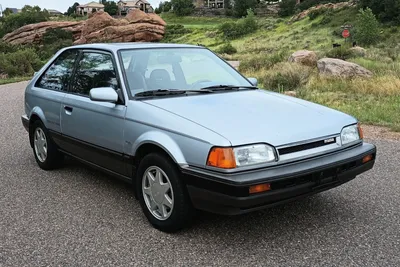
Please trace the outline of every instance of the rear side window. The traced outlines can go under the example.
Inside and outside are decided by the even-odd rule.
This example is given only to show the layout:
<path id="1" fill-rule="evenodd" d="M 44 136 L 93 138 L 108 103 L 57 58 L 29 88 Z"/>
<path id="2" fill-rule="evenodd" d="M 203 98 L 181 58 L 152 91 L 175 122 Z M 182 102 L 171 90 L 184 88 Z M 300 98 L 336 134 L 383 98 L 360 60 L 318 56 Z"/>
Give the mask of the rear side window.
<path id="1" fill-rule="evenodd" d="M 37 82 L 35 86 L 41 88 L 60 91 L 66 91 L 68 88 L 77 55 L 77 50 L 69 50 L 62 53 L 54 62 L 44 73 Z"/>
<path id="2" fill-rule="evenodd" d="M 106 87 L 111 87 L 118 90 L 118 85 L 115 68 L 113 63 L 112 56 L 108 54 L 92 52 L 84 52 L 77 66 L 75 77 L 73 84 L 71 88 L 71 93 L 88 96 L 91 89 L 95 88 Z"/>

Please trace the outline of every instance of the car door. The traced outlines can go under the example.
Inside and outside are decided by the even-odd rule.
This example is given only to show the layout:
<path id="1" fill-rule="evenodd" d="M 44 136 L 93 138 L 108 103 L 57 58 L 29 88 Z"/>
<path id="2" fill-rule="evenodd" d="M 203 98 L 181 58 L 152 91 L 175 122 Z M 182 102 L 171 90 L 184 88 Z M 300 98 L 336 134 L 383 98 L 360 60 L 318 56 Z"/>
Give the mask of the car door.
<path id="1" fill-rule="evenodd" d="M 57 135 L 61 133 L 60 122 L 60 114 L 62 103 L 71 79 L 74 66 L 78 54 L 78 50 L 67 50 L 58 56 L 43 73 L 32 88 L 32 93 L 27 97 L 32 98 L 27 101 L 27 105 L 32 105 L 29 109 L 37 107 L 40 107 L 41 111 L 37 110 L 36 112 L 43 112 L 45 120 L 44 123 L 52 136 Z"/>
<path id="2" fill-rule="evenodd" d="M 120 89 L 120 84 L 118 80 L 117 70 L 113 56 L 111 53 L 100 51 L 81 51 L 76 67 L 71 86 L 63 101 L 61 116 L 61 128 L 67 151 L 75 156 L 93 164 L 122 175 L 129 176 L 128 170 L 123 158 L 124 132 L 124 120 L 126 111 L 126 107 L 123 100 L 119 103 L 96 102 L 89 99 L 89 91 L 94 88 L 107 87 L 111 87 L 116 90 Z"/>

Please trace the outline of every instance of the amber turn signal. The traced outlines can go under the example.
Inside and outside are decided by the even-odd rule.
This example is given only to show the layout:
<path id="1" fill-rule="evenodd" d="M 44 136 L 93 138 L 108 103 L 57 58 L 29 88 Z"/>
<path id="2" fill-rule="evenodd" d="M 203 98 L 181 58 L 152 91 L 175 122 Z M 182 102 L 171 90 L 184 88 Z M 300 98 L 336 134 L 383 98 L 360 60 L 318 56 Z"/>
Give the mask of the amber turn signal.
<path id="1" fill-rule="evenodd" d="M 364 164 L 368 162 L 373 160 L 373 155 L 368 155 L 364 157 L 362 161 L 363 165 Z"/>
<path id="2" fill-rule="evenodd" d="M 268 183 L 264 184 L 262 184 L 251 186 L 249 188 L 249 193 L 252 194 L 264 192 L 272 190 L 271 189 L 271 185 Z"/>
<path id="3" fill-rule="evenodd" d="M 360 124 L 358 124 L 358 130 L 360 139 L 363 139 L 364 138 L 363 133 L 363 131 Z"/>
<path id="4" fill-rule="evenodd" d="M 233 150 L 232 148 L 227 148 L 216 147 L 212 148 L 208 157 L 207 164 L 209 166 L 225 169 L 231 169 L 236 168 L 236 163 Z"/>

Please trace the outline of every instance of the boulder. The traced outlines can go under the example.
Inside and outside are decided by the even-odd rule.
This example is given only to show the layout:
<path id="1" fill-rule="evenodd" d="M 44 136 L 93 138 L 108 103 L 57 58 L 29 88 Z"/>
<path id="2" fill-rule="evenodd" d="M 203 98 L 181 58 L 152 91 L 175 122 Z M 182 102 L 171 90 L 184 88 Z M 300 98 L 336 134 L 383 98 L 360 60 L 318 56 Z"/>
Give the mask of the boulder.
<path id="1" fill-rule="evenodd" d="M 361 57 L 365 57 L 367 52 L 367 50 L 361 47 L 357 46 L 353 47 L 349 50 L 354 54 L 357 56 Z"/>
<path id="2" fill-rule="evenodd" d="M 345 78 L 360 77 L 369 78 L 373 76 L 372 72 L 357 64 L 345 61 L 339 59 L 329 58 L 323 58 L 318 61 L 317 64 L 320 74 L 328 76 L 340 77 Z"/>
<path id="3" fill-rule="evenodd" d="M 229 64 L 237 70 L 238 70 L 240 65 L 240 61 L 227 61 Z"/>
<path id="4" fill-rule="evenodd" d="M 289 58 L 289 62 L 302 64 L 307 66 L 314 67 L 317 65 L 318 57 L 316 53 L 312 51 L 305 50 L 301 50 L 292 54 Z"/>
<path id="5" fill-rule="evenodd" d="M 3 41 L 13 44 L 38 44 L 41 42 L 43 35 L 48 29 L 59 28 L 73 33 L 74 40 L 74 44 L 80 44 L 100 42 L 151 42 L 160 40 L 164 37 L 166 23 L 157 14 L 148 14 L 136 9 L 130 11 L 124 19 L 114 19 L 107 13 L 103 11 L 96 12 L 90 15 L 86 21 L 72 22 L 60 22 L 50 21 L 27 25 L 20 28 L 4 36 Z"/>

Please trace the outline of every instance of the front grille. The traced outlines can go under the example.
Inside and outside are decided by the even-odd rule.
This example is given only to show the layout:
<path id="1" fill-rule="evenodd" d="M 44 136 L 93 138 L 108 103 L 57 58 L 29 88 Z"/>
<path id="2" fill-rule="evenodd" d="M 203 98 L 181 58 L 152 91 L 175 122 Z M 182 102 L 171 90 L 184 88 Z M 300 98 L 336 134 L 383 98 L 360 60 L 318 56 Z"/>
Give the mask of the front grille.
<path id="1" fill-rule="evenodd" d="M 329 138 L 331 139 L 322 140 L 304 144 L 278 149 L 279 155 L 284 155 L 299 152 L 305 150 L 313 149 L 316 148 L 333 144 L 334 143 L 336 143 L 337 139 L 338 138 Z"/>

